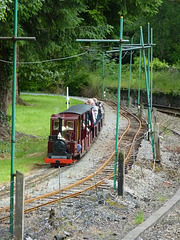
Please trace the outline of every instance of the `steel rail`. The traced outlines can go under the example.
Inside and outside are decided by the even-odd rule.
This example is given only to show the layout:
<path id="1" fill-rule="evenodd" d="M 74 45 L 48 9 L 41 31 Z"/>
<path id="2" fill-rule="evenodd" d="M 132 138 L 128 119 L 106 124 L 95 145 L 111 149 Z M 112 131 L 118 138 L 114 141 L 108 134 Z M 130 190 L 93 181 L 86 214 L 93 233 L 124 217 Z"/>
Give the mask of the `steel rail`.
<path id="1" fill-rule="evenodd" d="M 133 142 L 134 142 L 140 132 L 142 128 L 142 123 L 140 119 L 136 116 L 129 112 L 125 109 L 122 109 L 127 112 L 129 113 L 127 114 L 129 114 L 135 118 L 139 123 L 139 128 L 135 135 L 133 139 Z M 133 144 L 134 143 L 132 143 L 129 151 L 126 159 L 125 160 L 125 164 L 127 164 L 129 158 L 133 148 Z"/>
<path id="2" fill-rule="evenodd" d="M 81 194 L 86 191 L 90 190 L 100 185 L 107 180 L 113 178 L 114 174 L 114 172 L 108 176 L 97 183 L 91 186 L 72 194 L 66 195 L 68 196 L 64 196 L 60 199 L 62 200 L 75 197 Z M 115 156 L 115 151 L 114 151 L 107 161 L 93 174 L 90 175 L 78 182 L 67 187 L 67 189 L 70 189 L 72 185 L 75 186 L 80 185 L 76 183 L 82 182 L 81 183 L 93 177 L 104 168 L 111 159 L 111 158 Z M 140 126 L 133 139 L 133 141 L 130 148 L 126 158 L 125 159 L 125 163 L 128 162 L 129 156 L 132 151 L 133 143 L 140 131 L 142 127 L 141 121 L 134 115 L 126 110 L 124 109 L 122 109 L 132 116 L 139 122 Z M 52 204 L 59 201 L 59 198 L 48 202 L 34 207 L 24 211 L 26 212 L 24 213 L 32 211 L 40 207 L 46 206 L 47 205 Z M 126 129 L 120 138 L 120 139 L 118 143 L 119 145 L 125 135 L 129 130 L 130 126 L 130 121 L 126 115 L 122 114 L 120 115 L 124 116 L 128 121 L 128 125 Z M 59 191 L 56 192 L 59 193 Z M 63 188 L 62 190 L 64 190 Z M 118 173 L 118 170 L 117 171 Z"/>
<path id="3" fill-rule="evenodd" d="M 108 159 L 98 170 L 86 177 L 81 180 L 74 183 L 60 190 L 63 192 L 83 183 L 88 180 L 92 178 L 96 175 L 103 169 L 104 169 L 107 164 L 112 160 L 115 155 L 115 150 Z M 61 200 L 68 198 L 71 198 L 77 196 L 82 193 L 89 190 L 94 188 L 98 186 L 104 182 L 108 179 L 112 178 L 114 175 L 114 173 L 111 173 L 111 174 L 102 180 L 95 184 L 82 190 L 76 192 L 62 197 Z M 136 118 L 140 124 L 140 126 L 137 132 L 134 137 L 130 148 L 126 158 L 125 157 L 125 162 L 127 162 L 130 154 L 132 152 L 133 144 L 133 143 L 137 136 L 140 131 L 141 127 L 142 127 L 141 122 L 136 116 L 127 111 L 128 110 L 122 109 L 125 111 L 129 114 Z M 52 196 L 59 193 L 59 190 L 52 192 L 41 196 L 30 199 L 25 201 L 25 204 L 33 202 L 33 201 L 41 199 Z M 59 197 L 58 199 L 53 200 L 46 203 L 41 204 L 31 208 L 24 211 L 25 213 L 30 212 L 40 207 L 44 206 L 49 205 L 58 201 L 59 201 Z M 130 121 L 130 120 L 125 114 L 121 113 L 121 115 L 125 117 L 128 121 L 128 125 L 120 138 L 118 142 L 118 146 L 119 145 L 128 131 L 129 131 L 131 122 Z M 5 211 L 9 209 L 9 206 L 1 209 L 0 210 L 1 211 Z M 8 216 L 1 218 L 0 221 L 2 221 L 10 217 Z"/>

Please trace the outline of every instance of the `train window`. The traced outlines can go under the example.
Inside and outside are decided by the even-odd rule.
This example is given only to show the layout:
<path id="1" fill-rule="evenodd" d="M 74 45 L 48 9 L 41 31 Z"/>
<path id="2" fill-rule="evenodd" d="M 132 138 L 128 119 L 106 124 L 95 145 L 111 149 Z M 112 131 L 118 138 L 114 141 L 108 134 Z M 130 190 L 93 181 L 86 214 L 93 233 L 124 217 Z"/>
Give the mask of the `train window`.
<path id="1" fill-rule="evenodd" d="M 53 130 L 59 130 L 59 121 L 53 121 Z"/>
<path id="2" fill-rule="evenodd" d="M 72 135 L 74 135 L 74 131 L 73 133 L 74 129 L 74 122 L 72 121 L 65 121 L 65 123 L 63 123 L 62 128 L 62 137 L 68 140 L 71 140 L 72 139 Z"/>
<path id="3" fill-rule="evenodd" d="M 54 120 L 53 123 L 53 130 L 59 130 L 59 120 Z M 64 126 L 64 120 L 62 120 L 62 126 Z"/>
<path id="4" fill-rule="evenodd" d="M 67 121 L 67 124 L 68 130 L 74 130 L 74 122 L 72 121 Z"/>

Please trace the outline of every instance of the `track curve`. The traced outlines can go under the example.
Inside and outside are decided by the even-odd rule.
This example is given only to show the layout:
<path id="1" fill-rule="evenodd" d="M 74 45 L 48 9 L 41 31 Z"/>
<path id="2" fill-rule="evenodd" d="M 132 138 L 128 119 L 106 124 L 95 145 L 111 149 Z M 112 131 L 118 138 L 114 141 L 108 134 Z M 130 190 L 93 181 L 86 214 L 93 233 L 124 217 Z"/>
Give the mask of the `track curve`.
<path id="1" fill-rule="evenodd" d="M 99 167 L 100 168 L 89 175 L 80 180 L 61 189 L 61 200 L 69 198 L 75 197 L 89 190 L 97 187 L 106 182 L 106 180 L 113 178 L 114 174 L 114 157 L 115 153 L 114 151 L 108 159 L 103 159 L 102 162 L 105 162 Z M 133 163 L 132 158 L 133 143 L 142 129 L 142 125 L 140 120 L 134 115 L 122 107 L 120 114 L 125 117 L 128 121 L 128 125 L 124 131 L 119 137 L 119 147 L 125 150 L 125 161 L 126 167 L 131 167 Z M 37 197 L 29 199 L 25 201 L 25 213 L 32 211 L 38 208 L 58 202 L 59 202 L 59 190 Z M 3 221 L 9 218 L 9 207 L 5 207 L 0 209 L 1 215 L 0 221 Z M 111 102 L 111 107 L 116 108 L 115 104 Z M 39 200 L 41 202 L 39 205 Z"/>

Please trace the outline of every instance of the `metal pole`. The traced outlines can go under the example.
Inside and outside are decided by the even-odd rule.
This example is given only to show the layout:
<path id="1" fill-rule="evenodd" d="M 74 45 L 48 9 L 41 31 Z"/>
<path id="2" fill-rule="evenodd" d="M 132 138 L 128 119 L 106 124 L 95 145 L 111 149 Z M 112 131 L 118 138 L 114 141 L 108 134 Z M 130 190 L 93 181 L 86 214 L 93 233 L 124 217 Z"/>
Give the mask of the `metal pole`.
<path id="1" fill-rule="evenodd" d="M 150 71 L 150 58 L 151 54 L 150 56 L 151 50 L 152 49 L 148 48 L 148 77 L 149 91 L 150 105 L 151 103 L 151 86 Z M 150 23 L 148 23 L 148 45 L 150 45 Z M 152 109 L 151 110 L 152 112 Z"/>
<path id="2" fill-rule="evenodd" d="M 104 52 L 102 53 L 103 59 L 103 68 L 102 81 L 103 79 L 102 86 L 102 99 L 104 99 Z"/>
<path id="3" fill-rule="evenodd" d="M 139 79 L 138 92 L 138 106 L 140 106 L 140 86 L 141 72 L 141 51 L 142 51 L 140 48 L 139 61 Z M 141 44 L 141 41 L 140 42 Z"/>
<path id="4" fill-rule="evenodd" d="M 121 79 L 121 70 L 122 54 L 122 45 L 123 29 L 123 16 L 121 16 L 120 21 L 120 35 L 119 52 L 119 67 L 118 84 L 118 91 L 117 108 L 117 113 L 116 130 L 116 136 L 115 151 L 115 155 L 114 172 L 114 189 L 116 189 L 116 180 L 117 164 L 117 158 L 118 144 L 119 122 L 119 117 L 120 101 L 120 95 Z"/>
<path id="5" fill-rule="evenodd" d="M 10 193 L 10 233 L 13 234 L 13 214 L 14 196 L 14 164 L 15 146 L 15 112 L 16 94 L 16 63 L 17 49 L 17 45 L 16 41 L 14 41 L 13 48 L 14 48 L 13 59 L 13 77 L 12 96 L 12 125 L 11 144 L 11 181 L 10 186 L 11 184 Z M 14 36 L 17 37 L 17 0 L 14 0 Z"/>
<path id="6" fill-rule="evenodd" d="M 77 42 L 115 42 L 120 43 L 125 42 L 123 43 L 129 42 L 129 40 L 115 39 L 76 39 Z"/>
<path id="7" fill-rule="evenodd" d="M 142 46 L 135 47 L 131 46 L 133 47 L 123 48 L 122 47 L 122 51 L 127 51 L 125 52 L 135 50 L 142 49 Z M 116 53 L 117 52 L 118 54 L 119 50 L 120 49 L 116 50 L 110 50 L 105 52 L 108 53 Z M 144 48 L 151 48 L 150 44 L 149 46 L 145 46 L 144 44 Z"/>
<path id="8" fill-rule="evenodd" d="M 150 87 L 150 48 L 148 48 L 148 81 Z M 150 23 L 148 23 L 148 46 L 150 43 Z"/>
<path id="9" fill-rule="evenodd" d="M 153 98 L 152 93 L 153 79 L 153 46 L 151 46 L 151 113 L 152 111 L 152 100 Z M 153 42 L 153 30 L 151 27 L 151 45 Z"/>
<path id="10" fill-rule="evenodd" d="M 152 145 L 153 159 L 155 159 L 154 146 L 154 140 L 152 130 L 151 114 L 150 102 L 149 97 L 149 88 L 147 75 L 146 64 L 145 53 L 144 44 L 143 38 L 142 25 L 140 28 L 141 38 L 141 40 L 143 51 L 144 68 L 145 72 L 145 76 L 146 86 L 147 93 L 148 109 L 148 116 L 150 128 L 151 135 Z"/>
<path id="11" fill-rule="evenodd" d="M 129 78 L 129 82 L 128 95 L 128 107 L 129 109 L 129 105 L 130 91 L 131 79 L 131 75 L 132 61 L 132 51 L 131 49 L 130 56 L 130 69 Z M 131 44 L 133 44 L 133 38 L 131 38 Z"/>

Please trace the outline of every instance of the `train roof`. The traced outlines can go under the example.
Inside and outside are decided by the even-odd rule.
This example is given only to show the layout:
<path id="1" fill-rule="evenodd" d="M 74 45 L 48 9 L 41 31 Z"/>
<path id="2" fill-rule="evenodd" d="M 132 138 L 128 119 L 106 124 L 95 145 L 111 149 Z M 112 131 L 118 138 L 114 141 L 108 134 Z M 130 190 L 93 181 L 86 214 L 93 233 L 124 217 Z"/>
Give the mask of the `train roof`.
<path id="1" fill-rule="evenodd" d="M 92 106 L 88 104 L 77 104 L 79 105 L 74 105 L 72 106 L 68 109 L 62 112 L 60 112 L 60 114 L 63 113 L 73 113 L 81 115 L 82 114 L 88 111 L 92 108 Z"/>

